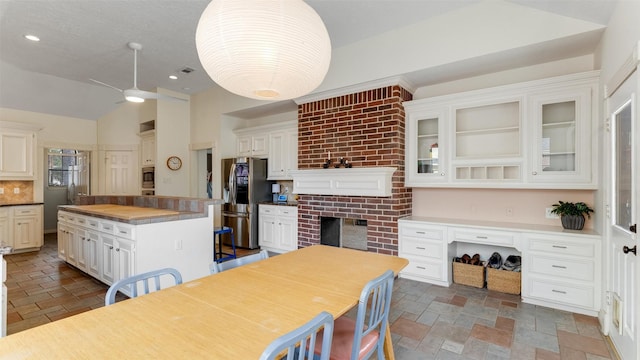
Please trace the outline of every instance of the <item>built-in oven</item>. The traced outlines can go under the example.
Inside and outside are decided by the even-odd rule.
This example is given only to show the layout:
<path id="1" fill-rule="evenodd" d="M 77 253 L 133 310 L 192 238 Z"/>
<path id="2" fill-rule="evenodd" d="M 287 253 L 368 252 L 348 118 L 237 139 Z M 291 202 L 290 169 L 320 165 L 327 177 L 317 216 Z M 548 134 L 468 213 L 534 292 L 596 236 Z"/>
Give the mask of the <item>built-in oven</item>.
<path id="1" fill-rule="evenodd" d="M 142 188 L 145 189 L 153 189 L 155 184 L 155 167 L 143 167 L 142 170 Z"/>

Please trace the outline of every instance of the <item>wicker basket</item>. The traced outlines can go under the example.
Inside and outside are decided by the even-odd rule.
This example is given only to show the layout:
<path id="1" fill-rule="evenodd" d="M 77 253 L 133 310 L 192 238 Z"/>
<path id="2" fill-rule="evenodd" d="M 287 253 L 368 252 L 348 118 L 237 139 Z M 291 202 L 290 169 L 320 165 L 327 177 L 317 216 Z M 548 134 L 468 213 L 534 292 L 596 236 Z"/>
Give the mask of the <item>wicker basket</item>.
<path id="1" fill-rule="evenodd" d="M 487 288 L 491 290 L 511 294 L 520 294 L 521 290 L 521 272 L 517 272 L 488 268 L 487 271 Z"/>
<path id="2" fill-rule="evenodd" d="M 479 288 L 483 288 L 485 284 L 485 266 L 473 265 L 466 264 L 457 262 L 453 262 L 453 282 L 456 283 L 475 287 Z"/>

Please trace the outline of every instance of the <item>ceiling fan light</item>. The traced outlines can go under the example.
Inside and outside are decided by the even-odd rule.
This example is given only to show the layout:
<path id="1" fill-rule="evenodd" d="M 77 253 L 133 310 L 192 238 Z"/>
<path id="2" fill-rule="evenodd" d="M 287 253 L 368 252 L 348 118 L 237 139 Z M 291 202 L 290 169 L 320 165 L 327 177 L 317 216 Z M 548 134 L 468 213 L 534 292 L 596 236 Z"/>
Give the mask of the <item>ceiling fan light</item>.
<path id="1" fill-rule="evenodd" d="M 128 95 L 130 96 L 125 96 L 125 99 L 130 102 L 139 103 L 141 103 L 145 101 L 143 98 L 136 96 Z"/>
<path id="2" fill-rule="evenodd" d="M 329 36 L 325 26 L 318 14 L 302 0 L 213 0 L 202 13 L 196 32 L 196 43 L 198 55 L 206 72 L 217 84 L 233 93 L 250 98 L 264 100 L 286 100 L 306 95 L 321 84 L 329 68 L 331 56 L 331 45 Z"/>

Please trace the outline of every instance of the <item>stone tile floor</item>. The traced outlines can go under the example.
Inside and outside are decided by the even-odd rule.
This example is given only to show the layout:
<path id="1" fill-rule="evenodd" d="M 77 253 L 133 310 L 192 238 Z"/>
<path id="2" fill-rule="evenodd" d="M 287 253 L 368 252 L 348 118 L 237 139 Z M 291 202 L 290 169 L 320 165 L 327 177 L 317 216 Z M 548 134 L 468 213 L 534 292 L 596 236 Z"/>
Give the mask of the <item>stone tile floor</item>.
<path id="1" fill-rule="evenodd" d="M 396 360 L 455 359 L 578 359 L 593 360 L 616 359 L 599 330 L 597 318 L 522 303 L 519 297 L 455 284 L 448 288 L 398 278 L 395 283 L 390 320 Z M 108 287 L 58 259 L 56 238 L 54 234 L 45 236 L 45 247 L 38 253 L 16 254 L 7 256 L 8 318 L 8 335 L 17 332 L 79 313 L 104 306 L 104 296 Z M 242 256 L 253 252 L 240 249 L 237 255 Z"/>

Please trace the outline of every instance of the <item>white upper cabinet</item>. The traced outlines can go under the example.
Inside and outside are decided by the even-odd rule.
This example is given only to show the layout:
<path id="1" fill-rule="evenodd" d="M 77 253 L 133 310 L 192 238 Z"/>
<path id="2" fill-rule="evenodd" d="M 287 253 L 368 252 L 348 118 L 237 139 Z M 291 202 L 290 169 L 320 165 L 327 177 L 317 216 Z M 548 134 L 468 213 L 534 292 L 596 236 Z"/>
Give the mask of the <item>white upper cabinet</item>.
<path id="1" fill-rule="evenodd" d="M 240 156 L 267 157 L 269 152 L 268 143 L 268 134 L 255 134 L 251 135 L 243 135 L 238 137 L 237 142 L 237 155 Z"/>
<path id="2" fill-rule="evenodd" d="M 292 180 L 291 170 L 297 170 L 297 128 L 292 129 L 289 129 L 270 133 L 269 142 L 268 171 L 268 180 Z"/>
<path id="3" fill-rule="evenodd" d="M 408 114 L 407 127 L 407 134 L 413 134 L 406 137 L 406 177 L 405 181 L 407 186 L 421 186 L 422 184 L 447 182 L 448 172 L 446 168 L 449 147 L 446 144 L 446 134 L 447 114 L 440 109 L 418 104 L 404 103 Z"/>
<path id="4" fill-rule="evenodd" d="M 405 185 L 415 187 L 523 188 L 570 189 L 597 189 L 597 178 L 591 149 L 596 146 L 594 120 L 597 113 L 597 95 L 598 71 L 560 77 L 411 101 L 404 103 L 407 116 L 406 149 L 406 170 Z"/>
<path id="5" fill-rule="evenodd" d="M 588 186 L 596 183 L 597 177 L 596 173 L 591 172 L 596 168 L 591 166 L 592 156 L 591 128 L 592 124 L 590 100 L 592 92 L 590 88 L 575 86 L 548 93 L 531 96 L 531 131 L 534 141 L 530 158 L 529 182 L 559 184 L 565 183 Z"/>
<path id="6" fill-rule="evenodd" d="M 0 180 L 34 180 L 36 175 L 35 170 L 35 157 L 37 142 L 36 131 L 31 129 L 25 128 L 25 125 L 16 124 L 16 128 L 13 128 L 11 123 L 5 122 L 0 122 Z"/>

